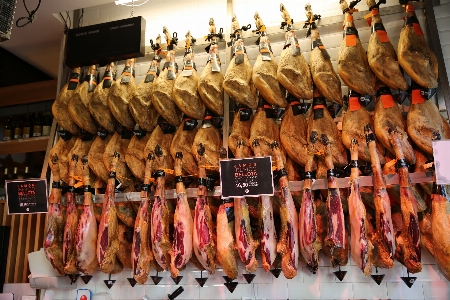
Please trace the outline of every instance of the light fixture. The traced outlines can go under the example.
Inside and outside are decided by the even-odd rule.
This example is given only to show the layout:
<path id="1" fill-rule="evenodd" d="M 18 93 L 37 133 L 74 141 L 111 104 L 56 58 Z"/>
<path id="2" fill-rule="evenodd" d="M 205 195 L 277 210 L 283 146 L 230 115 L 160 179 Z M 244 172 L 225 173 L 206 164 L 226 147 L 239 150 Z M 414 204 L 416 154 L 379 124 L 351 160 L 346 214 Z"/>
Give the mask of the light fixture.
<path id="1" fill-rule="evenodd" d="M 137 7 L 146 4 L 149 0 L 116 0 L 115 3 L 116 5 L 133 6 Z"/>

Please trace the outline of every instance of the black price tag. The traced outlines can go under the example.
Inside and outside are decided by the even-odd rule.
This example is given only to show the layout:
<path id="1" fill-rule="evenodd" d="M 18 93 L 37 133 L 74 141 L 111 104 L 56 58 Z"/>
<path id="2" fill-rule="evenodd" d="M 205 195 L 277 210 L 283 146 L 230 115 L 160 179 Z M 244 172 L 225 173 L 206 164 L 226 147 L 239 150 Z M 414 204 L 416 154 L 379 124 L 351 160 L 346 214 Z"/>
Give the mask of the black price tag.
<path id="1" fill-rule="evenodd" d="M 48 206 L 47 197 L 48 193 L 47 188 L 47 183 L 46 179 L 29 179 L 25 180 L 6 180 L 6 197 L 8 208 L 8 214 L 23 214 L 44 213 L 48 213 Z"/>
<path id="2" fill-rule="evenodd" d="M 318 48 L 320 49 L 322 54 L 325 59 L 330 59 L 330 56 L 324 46 L 322 42 L 321 43 L 321 39 L 318 39 L 312 42 L 312 46 L 311 50 L 312 50 L 317 47 Z"/>
<path id="3" fill-rule="evenodd" d="M 75 90 L 79 84 L 80 74 L 76 73 L 72 73 L 70 77 L 67 90 Z"/>
<path id="4" fill-rule="evenodd" d="M 274 193 L 272 166 L 272 162 L 271 157 L 253 157 L 255 158 L 233 159 L 220 161 L 220 179 L 222 191 L 222 197 L 248 197 L 266 195 L 273 195 Z"/>
<path id="5" fill-rule="evenodd" d="M 354 27 L 346 27 L 345 34 L 346 35 L 354 35 L 358 36 L 358 32 L 356 28 Z"/>

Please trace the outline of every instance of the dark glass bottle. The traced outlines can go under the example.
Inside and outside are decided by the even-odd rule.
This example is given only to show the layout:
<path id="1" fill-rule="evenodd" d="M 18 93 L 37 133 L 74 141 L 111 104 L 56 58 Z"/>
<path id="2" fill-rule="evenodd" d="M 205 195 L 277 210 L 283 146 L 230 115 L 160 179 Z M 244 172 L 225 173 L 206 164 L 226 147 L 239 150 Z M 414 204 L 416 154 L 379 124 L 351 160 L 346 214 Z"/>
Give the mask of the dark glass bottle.
<path id="1" fill-rule="evenodd" d="M 13 135 L 12 127 L 11 118 L 8 118 L 4 128 L 3 140 L 6 141 L 8 141 L 12 139 Z"/>
<path id="2" fill-rule="evenodd" d="M 42 134 L 42 119 L 40 114 L 38 113 L 36 113 L 33 125 L 33 137 L 40 137 Z"/>
<path id="3" fill-rule="evenodd" d="M 52 124 L 52 117 L 50 112 L 46 112 L 44 119 L 43 125 L 42 128 L 42 136 L 49 136 Z"/>
<path id="4" fill-rule="evenodd" d="M 14 167 L 13 174 L 11 179 L 18 179 L 18 168 L 16 167 Z"/>
<path id="5" fill-rule="evenodd" d="M 5 167 L 3 176 L 0 180 L 0 188 L 4 188 L 5 186 L 5 181 L 9 179 L 8 174 L 8 168 L 6 168 Z"/>
<path id="6" fill-rule="evenodd" d="M 25 168 L 23 179 L 31 178 L 30 175 L 29 171 L 29 167 L 27 165 Z"/>
<path id="7" fill-rule="evenodd" d="M 22 128 L 20 120 L 21 119 L 15 118 L 13 120 L 13 138 L 16 139 L 21 139 L 22 137 Z"/>
<path id="8" fill-rule="evenodd" d="M 32 137 L 32 119 L 31 115 L 28 115 L 28 113 L 24 119 L 22 131 L 22 137 L 24 138 L 28 138 Z"/>

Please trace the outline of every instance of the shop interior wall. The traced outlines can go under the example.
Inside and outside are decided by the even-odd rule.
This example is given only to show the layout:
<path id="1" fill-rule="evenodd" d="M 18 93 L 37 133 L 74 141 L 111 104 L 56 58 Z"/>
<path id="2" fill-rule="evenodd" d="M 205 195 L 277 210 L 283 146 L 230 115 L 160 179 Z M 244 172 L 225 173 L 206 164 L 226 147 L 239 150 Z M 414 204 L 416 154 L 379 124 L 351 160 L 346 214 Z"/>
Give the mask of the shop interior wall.
<path id="1" fill-rule="evenodd" d="M 379 287 L 370 277 L 365 277 L 350 259 L 349 265 L 342 268 L 348 272 L 343 281 L 339 282 L 333 275 L 328 259 L 322 257 L 318 273 L 313 275 L 303 265 L 296 278 L 287 281 L 282 275 L 277 279 L 260 268 L 256 271 L 256 277 L 252 284 L 247 284 L 242 275 L 238 279 L 239 284 L 232 295 L 223 285 L 223 271 L 219 269 L 208 281 L 204 287 L 200 288 L 195 280 L 200 274 L 191 264 L 179 274 L 184 276 L 180 283 L 186 291 L 176 299 L 240 299 L 244 297 L 251 299 L 337 299 L 364 298 L 417 299 L 450 299 L 450 285 L 440 273 L 433 258 L 425 252 L 422 259 L 423 271 L 417 275 L 417 281 L 410 290 L 399 277 L 407 275 L 406 269 L 397 262 L 393 269 L 379 271 L 387 276 Z M 217 27 L 224 27 L 225 31 L 229 32 L 230 20 L 226 18 L 227 8 L 227 1 L 209 0 L 192 0 L 182 1 L 169 0 L 161 2 L 151 1 L 144 6 L 135 8 L 134 15 L 142 15 L 146 20 L 146 43 L 162 31 L 162 26 L 166 24 L 171 32 L 177 31 L 181 41 L 188 28 L 198 40 L 206 34 L 209 17 L 214 17 Z M 87 288 L 95 292 L 109 292 L 113 299 L 142 299 L 143 294 L 152 299 L 164 299 L 177 288 L 166 271 L 159 275 L 165 277 L 157 287 L 149 280 L 146 285 L 131 287 L 126 279 L 131 276 L 131 270 L 125 270 L 120 274 L 111 276 L 117 281 L 109 291 L 103 281 L 109 277 L 98 272 L 87 286 L 78 280 L 78 288 Z M 233 4 L 233 9 L 241 25 L 253 23 L 253 14 L 257 10 L 268 27 L 279 26 L 280 21 L 279 2 L 267 0 L 235 0 Z M 130 17 L 131 8 L 112 4 L 85 9 L 83 22 L 84 26 Z M 441 42 L 447 66 L 450 62 L 449 2 L 435 8 Z M 329 27 L 320 29 L 323 42 L 331 57 L 335 68 L 338 50 L 343 34 Z M 333 16 L 341 14 L 338 1 L 323 0 L 312 2 L 314 12 L 323 16 Z M 396 47 L 403 22 L 402 15 L 384 17 L 385 25 L 392 43 Z M 295 22 L 304 20 L 304 5 L 306 1 L 293 1 L 283 1 Z M 136 81 L 141 82 L 148 68 L 151 55 L 138 59 L 136 70 Z M 309 61 L 310 41 L 304 37 L 305 30 L 300 30 L 297 34 L 303 54 Z M 361 41 L 366 49 L 370 33 L 370 27 L 361 25 L 358 28 Z M 75 291 L 56 291 L 55 299 L 75 299 Z M 207 53 L 199 53 L 194 60 L 200 73 L 206 62 Z M 248 55 L 253 65 L 258 53 L 256 46 L 246 43 Z M 284 43 L 273 43 L 272 47 L 277 59 Z M 388 0 L 386 6 L 398 5 L 398 0 Z M 363 0 L 358 6 L 361 11 L 368 9 Z M 423 13 L 418 11 L 419 21 L 425 26 Z M 445 112 L 445 105 L 439 100 L 440 111 Z M 177 61 L 181 69 L 183 59 L 179 56 Z M 221 50 L 221 60 L 225 63 L 225 53 Z M 123 68 L 123 61 L 117 66 L 120 73 Z M 404 104 L 404 111 L 408 110 L 408 103 Z M 342 93 L 347 93 L 345 86 Z M 241 263 L 240 270 L 244 270 Z"/>

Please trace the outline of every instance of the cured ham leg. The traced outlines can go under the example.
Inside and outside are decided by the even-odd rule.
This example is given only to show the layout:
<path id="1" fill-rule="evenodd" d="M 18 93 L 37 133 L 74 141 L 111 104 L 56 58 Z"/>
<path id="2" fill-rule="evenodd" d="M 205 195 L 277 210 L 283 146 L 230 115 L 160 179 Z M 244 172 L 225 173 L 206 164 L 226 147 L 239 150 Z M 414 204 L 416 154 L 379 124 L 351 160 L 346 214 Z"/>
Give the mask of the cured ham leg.
<path id="1" fill-rule="evenodd" d="M 372 236 L 372 244 L 374 247 L 372 254 L 372 262 L 375 267 L 384 268 L 392 268 L 394 264 L 394 256 L 395 244 L 393 224 L 391 216 L 390 198 L 386 189 L 386 185 L 378 155 L 375 155 L 377 151 L 375 143 L 375 137 L 369 123 L 365 127 L 366 139 L 371 156 L 374 190 L 373 195 L 375 208 L 376 231 Z"/>
<path id="2" fill-rule="evenodd" d="M 316 86 L 320 91 L 320 92 L 325 98 L 334 103 L 342 105 L 342 99 L 341 82 L 332 65 L 330 56 L 326 50 L 320 38 L 320 34 L 314 21 L 314 15 L 311 9 L 311 5 L 305 5 L 306 15 L 310 23 L 311 37 L 310 67 L 313 81 Z"/>
<path id="3" fill-rule="evenodd" d="M 54 157 L 55 155 L 58 157 L 57 162 L 59 166 L 59 177 L 61 181 L 68 184 L 69 182 L 69 171 L 68 173 L 70 158 L 69 154 L 75 143 L 77 138 L 68 131 L 64 130 L 58 131 L 60 137 L 57 142 L 50 151 L 49 157 Z M 49 163 L 50 170 L 53 164 L 50 158 Z"/>
<path id="4" fill-rule="evenodd" d="M 396 154 L 397 162 L 397 172 L 399 176 L 400 196 L 400 203 L 402 215 L 402 225 L 399 236 L 397 238 L 397 245 L 395 253 L 395 258 L 403 264 L 404 264 L 410 273 L 417 273 L 422 270 L 421 259 L 420 234 L 417 212 L 417 202 L 412 189 L 409 176 L 408 168 L 398 134 L 394 128 L 390 128 L 390 132 L 391 142 Z"/>
<path id="5" fill-rule="evenodd" d="M 284 95 L 285 91 L 282 85 L 278 82 L 277 73 L 278 65 L 271 51 L 270 42 L 268 37 L 264 35 L 260 37 L 259 50 L 260 54 L 259 54 L 253 67 L 253 72 L 252 79 L 261 96 L 271 104 L 283 108 L 287 106 L 287 102 Z"/>
<path id="6" fill-rule="evenodd" d="M 327 169 L 328 193 L 327 205 L 328 213 L 328 231 L 325 240 L 325 244 L 330 250 L 332 263 L 333 267 L 342 265 L 347 259 L 346 251 L 339 251 L 346 248 L 346 242 L 347 234 L 345 228 L 345 222 L 340 192 L 337 183 L 331 152 L 331 146 L 329 142 L 328 137 L 325 135 L 320 137 L 322 143 L 325 147 L 325 162 Z"/>
<path id="7" fill-rule="evenodd" d="M 261 232 L 261 247 L 262 265 L 265 271 L 268 272 L 272 266 L 274 262 L 277 255 L 277 238 L 274 221 L 273 214 L 273 209 L 272 202 L 270 196 L 260 196 L 259 200 L 260 212 L 260 217 L 262 221 Z M 261 153 L 259 143 L 257 139 L 254 139 L 252 143 L 252 148 L 254 152 L 254 157 L 261 156 Z"/>
<path id="8" fill-rule="evenodd" d="M 81 68 L 78 67 L 73 69 L 68 83 L 62 88 L 59 94 L 55 100 L 52 106 L 52 113 L 59 125 L 73 134 L 78 134 L 80 131 L 80 129 L 76 123 L 72 119 L 69 112 L 68 108 L 68 104 L 75 91 L 79 84 L 81 76 Z"/>
<path id="9" fill-rule="evenodd" d="M 88 159 L 86 155 L 82 157 L 83 170 L 84 196 L 84 205 L 78 225 L 75 241 L 77 256 L 77 266 L 79 270 L 85 274 L 93 274 L 99 267 L 95 249 L 96 249 L 97 237 L 98 236 L 97 223 L 94 212 L 90 182 Z"/>
<path id="10" fill-rule="evenodd" d="M 436 56 L 429 47 L 416 16 L 414 7 L 410 2 L 406 7 L 406 15 L 405 24 L 401 31 L 397 50 L 399 63 L 406 73 L 410 76 L 412 80 L 416 82 L 421 86 L 428 88 L 435 88 L 439 85 L 437 81 L 438 75 L 438 64 Z"/>
<path id="11" fill-rule="evenodd" d="M 366 210 L 361 198 L 359 182 L 358 153 L 358 143 L 356 139 L 353 139 L 351 143 L 351 164 L 350 189 L 350 195 L 348 199 L 349 213 L 350 217 L 351 237 L 350 246 L 352 259 L 367 277 L 371 274 L 372 265 L 371 262 L 371 254 L 373 247 L 368 237 L 368 232 L 369 226 L 366 214 Z"/>
<path id="12" fill-rule="evenodd" d="M 151 187 L 151 170 L 154 158 L 153 153 L 150 153 L 147 158 L 145 170 L 144 183 L 141 193 L 141 201 L 135 223 L 132 247 L 132 261 L 133 277 L 138 283 L 143 284 L 147 281 L 150 270 L 153 254 L 150 247 L 150 239 L 149 241 L 150 234 L 149 230 L 150 226 L 150 218 L 149 195 Z"/>
<path id="13" fill-rule="evenodd" d="M 186 191 L 183 181 L 182 174 L 182 159 L 183 155 L 182 152 L 177 152 L 175 160 L 175 177 L 177 197 L 177 202 L 174 217 L 174 235 L 172 248 L 170 252 L 171 256 L 170 272 L 172 277 L 175 278 L 179 275 L 179 270 L 185 267 L 185 266 L 192 256 L 193 248 L 193 221 L 187 198 Z"/>
<path id="14" fill-rule="evenodd" d="M 378 7 L 375 0 L 366 0 L 367 6 L 371 8 L 372 24 L 372 33 L 370 37 L 367 53 L 368 62 L 371 69 L 382 82 L 392 89 L 405 91 L 408 89 L 408 85 L 400 68 L 399 62 L 397 60 L 397 55 L 384 27 L 380 16 Z"/>
<path id="15" fill-rule="evenodd" d="M 111 161 L 109 178 L 108 180 L 105 194 L 101 219 L 99 227 L 97 243 L 97 257 L 101 271 L 105 273 L 117 273 L 122 271 L 123 266 L 117 258 L 117 253 L 119 249 L 118 230 L 118 225 L 117 214 L 115 204 L 115 190 L 116 170 L 120 154 L 115 152 Z"/>
<path id="16" fill-rule="evenodd" d="M 307 162 L 305 168 L 305 177 L 303 189 L 303 195 L 299 218 L 299 241 L 300 251 L 304 259 L 305 259 L 307 268 L 313 273 L 317 272 L 319 261 L 318 253 L 322 247 L 318 231 L 318 227 L 316 221 L 316 207 L 314 201 L 314 193 L 312 190 L 312 182 L 313 176 L 311 171 L 314 163 L 314 156 L 309 154 L 307 157 Z"/>
<path id="17" fill-rule="evenodd" d="M 230 135 L 228 139 L 228 145 L 234 156 L 236 156 L 237 142 L 241 139 L 244 143 L 242 151 L 244 157 L 251 157 L 252 153 L 250 138 L 250 134 L 253 117 L 253 112 L 251 109 L 241 105 L 239 105 L 237 111 L 234 116 Z"/>
<path id="18" fill-rule="evenodd" d="M 370 152 L 365 140 L 365 136 L 364 127 L 360 124 L 370 124 L 373 128 L 373 116 L 371 116 L 367 109 L 362 106 L 359 101 L 361 94 L 351 90 L 349 93 L 348 108 L 343 115 L 342 130 L 342 142 L 347 149 L 351 149 L 351 143 L 352 139 L 356 139 L 358 142 L 357 146 L 358 148 L 358 158 L 367 162 L 370 162 L 371 158 Z M 381 149 L 377 149 L 376 153 L 381 163 L 385 164 L 385 159 L 382 153 Z"/>
<path id="19" fill-rule="evenodd" d="M 172 245 L 169 238 L 169 211 L 165 194 L 165 172 L 161 169 L 164 165 L 165 156 L 163 156 L 163 149 L 157 144 L 154 150 L 155 155 L 156 155 L 158 171 L 156 173 L 157 178 L 156 183 L 154 201 L 151 214 L 151 239 L 152 249 L 155 259 L 159 265 L 161 267 L 165 270 L 169 270 L 170 262 L 170 254 L 169 252 Z"/>
<path id="20" fill-rule="evenodd" d="M 234 36 L 233 43 L 233 56 L 226 71 L 223 83 L 223 88 L 225 92 L 237 102 L 253 109 L 257 107 L 258 102 L 257 93 L 252 77 L 253 71 L 246 53 L 242 36 L 242 30 L 238 23 L 235 15 L 232 21 L 232 31 Z"/>
<path id="21" fill-rule="evenodd" d="M 217 258 L 226 275 L 231 279 L 236 279 L 238 275 L 238 268 L 236 259 L 237 253 L 235 245 L 234 230 L 234 224 L 235 220 L 234 215 L 234 203 L 233 199 L 222 199 L 222 203 L 219 207 L 216 219 L 217 243 Z M 222 147 L 220 153 L 221 160 L 227 158 L 227 150 Z"/>
<path id="22" fill-rule="evenodd" d="M 338 71 L 340 77 L 348 87 L 364 95 L 371 95 L 375 94 L 375 81 L 376 79 L 370 68 L 367 57 L 366 52 L 359 39 L 357 30 L 354 25 L 352 13 L 353 11 L 352 7 L 349 8 L 346 0 L 339 0 L 342 11 L 345 15 L 344 28 L 344 38 L 341 43 L 338 55 Z"/>
<path id="23" fill-rule="evenodd" d="M 395 128 L 399 140 L 404 157 L 408 163 L 413 164 L 415 163 L 415 157 L 413 149 L 408 139 L 408 136 L 406 132 L 405 124 L 400 107 L 394 101 L 390 89 L 384 86 L 380 86 L 377 92 L 377 97 L 375 105 L 374 118 L 374 128 L 376 136 L 381 143 L 387 150 L 395 155 L 395 151 L 391 143 L 389 131 L 390 128 Z"/>
<path id="24" fill-rule="evenodd" d="M 52 190 L 49 199 L 49 208 L 48 212 L 46 236 L 44 242 L 44 251 L 47 258 L 51 263 L 53 268 L 60 276 L 64 276 L 63 249 L 63 244 L 65 221 L 65 217 L 62 211 L 61 202 L 60 171 L 58 161 L 58 156 L 54 155 L 52 158 L 52 162 L 51 167 L 53 178 Z"/>
<path id="25" fill-rule="evenodd" d="M 77 272 L 76 263 L 76 259 L 75 238 L 79 217 L 79 213 L 76 207 L 75 202 L 75 196 L 74 189 L 75 181 L 74 174 L 78 159 L 78 155 L 72 155 L 71 161 L 69 164 L 69 188 L 66 197 L 67 206 L 66 211 L 66 221 L 64 231 L 63 256 L 63 261 L 65 266 L 63 271 L 67 274 L 74 274 Z"/>
<path id="26" fill-rule="evenodd" d="M 236 246 L 241 260 L 245 265 L 245 269 L 250 273 L 255 271 L 258 266 L 258 262 L 255 253 L 256 249 L 259 245 L 259 243 L 253 239 L 250 221 L 249 211 L 249 207 L 245 198 L 246 197 L 241 197 L 237 198 L 234 198 L 235 231 L 236 239 Z M 242 158 L 243 141 L 238 141 L 237 149 L 236 158 Z"/>
<path id="27" fill-rule="evenodd" d="M 273 144 L 274 159 L 277 170 L 281 175 L 279 182 L 281 193 L 281 201 L 280 214 L 281 220 L 280 237 L 277 246 L 277 252 L 282 256 L 282 270 L 284 275 L 288 280 L 296 276 L 298 271 L 299 249 L 299 238 L 298 217 L 290 189 L 286 171 L 285 171 L 280 150 L 276 141 Z"/>
<path id="28" fill-rule="evenodd" d="M 198 260 L 205 269 L 212 275 L 215 271 L 215 266 L 216 248 L 213 231 L 213 226 L 211 213 L 207 198 L 206 178 L 205 161 L 204 159 L 205 149 L 201 143 L 200 143 L 197 149 L 197 160 L 199 167 L 199 172 L 198 176 L 199 180 L 195 210 L 194 219 L 193 246 L 194 252 Z"/>
<path id="29" fill-rule="evenodd" d="M 447 280 L 450 280 L 450 237 L 448 233 L 448 229 L 450 225 L 450 203 L 448 195 L 444 186 L 434 183 L 433 190 L 431 197 L 432 204 L 431 215 L 431 230 L 433 238 L 434 255 L 441 273 Z"/>

